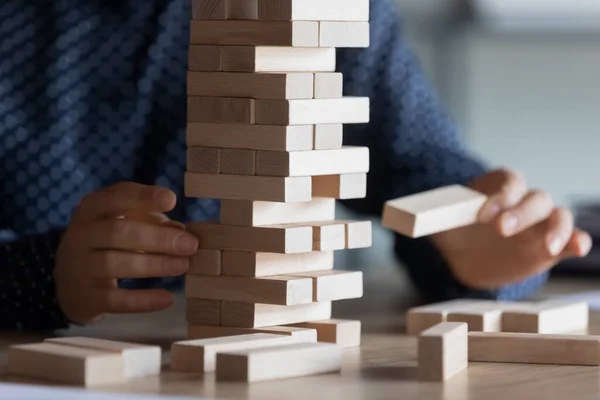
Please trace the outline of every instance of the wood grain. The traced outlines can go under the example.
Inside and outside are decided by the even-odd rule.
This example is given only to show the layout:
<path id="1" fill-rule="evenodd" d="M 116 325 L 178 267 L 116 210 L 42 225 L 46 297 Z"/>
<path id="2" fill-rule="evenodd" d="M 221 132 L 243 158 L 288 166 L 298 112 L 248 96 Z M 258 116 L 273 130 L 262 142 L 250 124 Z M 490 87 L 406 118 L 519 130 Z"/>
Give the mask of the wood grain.
<path id="1" fill-rule="evenodd" d="M 368 123 L 370 115 L 369 97 L 344 97 L 339 99 L 283 100 L 261 99 L 256 100 L 256 123 L 267 125 L 288 125 L 319 124 L 340 123 L 351 124 Z"/>
<path id="2" fill-rule="evenodd" d="M 258 15 L 260 20 L 282 20 L 287 21 L 291 20 L 338 21 L 369 21 L 369 0 L 259 0 L 258 7 Z"/>
<path id="3" fill-rule="evenodd" d="M 346 174 L 336 175 L 314 176 L 312 178 L 312 196 L 339 199 L 356 199 L 365 198 L 367 194 L 367 173 L 359 173 L 357 174 Z"/>
<path id="4" fill-rule="evenodd" d="M 190 45 L 188 52 L 188 69 L 191 71 L 222 71 L 222 46 L 206 45 Z"/>
<path id="5" fill-rule="evenodd" d="M 223 301 L 221 304 L 221 324 L 225 326 L 249 328 L 267 327 L 269 326 L 293 324 L 308 321 L 331 319 L 332 302 L 321 302 L 287 306 L 277 305 Z"/>
<path id="6" fill-rule="evenodd" d="M 288 275 L 294 273 L 327 270 L 333 269 L 334 265 L 334 252 L 316 251 L 307 253 L 289 254 L 282 254 L 257 252 L 223 251 L 223 267 L 222 271 L 224 275 L 248 277 L 254 277 L 280 275 Z"/>
<path id="7" fill-rule="evenodd" d="M 280 72 L 282 71 L 291 72 L 336 71 L 336 48 L 300 47 L 262 46 L 225 46 L 222 51 L 222 67 L 224 71 L 253 72 Z"/>
<path id="8" fill-rule="evenodd" d="M 220 300 L 206 299 L 187 297 L 186 300 L 186 323 L 194 325 L 220 325 Z"/>
<path id="9" fill-rule="evenodd" d="M 188 97 L 187 110 L 187 117 L 189 122 L 218 123 L 249 124 L 254 124 L 255 120 L 255 100 L 248 98 L 205 97 L 194 97 Z"/>
<path id="10" fill-rule="evenodd" d="M 222 174 L 237 175 L 255 175 L 256 169 L 256 151 L 244 149 L 220 149 L 220 171 Z"/>
<path id="11" fill-rule="evenodd" d="M 201 147 L 187 147 L 186 160 L 186 170 L 190 172 L 210 174 L 216 174 L 220 173 L 220 150 L 215 148 Z"/>
<path id="12" fill-rule="evenodd" d="M 220 217 L 220 222 L 225 225 L 248 226 L 261 226 L 331 220 L 335 219 L 335 199 L 316 198 L 308 202 L 287 203 L 273 202 L 250 201 L 228 200 L 221 200 Z"/>

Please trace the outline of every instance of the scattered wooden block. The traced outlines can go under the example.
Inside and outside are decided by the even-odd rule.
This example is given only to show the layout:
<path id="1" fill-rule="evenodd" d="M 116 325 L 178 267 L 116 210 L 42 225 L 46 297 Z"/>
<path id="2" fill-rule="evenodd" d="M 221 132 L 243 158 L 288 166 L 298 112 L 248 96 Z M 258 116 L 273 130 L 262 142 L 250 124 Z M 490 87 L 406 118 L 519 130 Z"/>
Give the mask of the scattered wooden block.
<path id="1" fill-rule="evenodd" d="M 220 223 L 225 225 L 248 226 L 262 226 L 282 224 L 332 220 L 335 219 L 335 199 L 320 198 L 316 198 L 308 202 L 287 203 L 275 202 L 250 201 L 230 200 L 221 200 L 220 219 Z"/>
<path id="2" fill-rule="evenodd" d="M 293 276 L 282 276 L 251 278 L 223 276 L 214 277 L 208 276 L 195 276 L 189 275 L 186 280 L 186 296 L 193 298 L 211 299 L 251 303 L 256 303 L 280 305 L 294 305 L 311 303 L 313 296 L 313 284 L 311 279 Z M 228 325 L 224 320 L 221 316 L 221 324 Z M 207 323 L 197 323 L 201 325 L 211 325 Z"/>
<path id="3" fill-rule="evenodd" d="M 309 277 L 313 279 L 313 302 L 321 302 L 358 298 L 363 297 L 363 273 L 359 271 L 327 270 L 323 271 L 297 273 L 293 276 L 304 277 Z"/>
<path id="4" fill-rule="evenodd" d="M 222 46 L 206 45 L 190 45 L 188 51 L 188 70 L 193 71 L 222 71 Z"/>
<path id="5" fill-rule="evenodd" d="M 256 20 L 258 17 L 258 9 L 257 0 L 192 0 L 192 19 L 197 20 Z"/>
<path id="6" fill-rule="evenodd" d="M 186 297 L 186 323 L 194 325 L 220 325 L 220 301 L 218 300 L 198 298 Z"/>
<path id="7" fill-rule="evenodd" d="M 467 368 L 468 362 L 469 342 L 466 322 L 462 323 L 444 322 L 422 332 L 419 338 L 418 347 L 418 366 L 420 378 L 424 380 L 439 381 L 447 381 L 463 370 Z"/>
<path id="8" fill-rule="evenodd" d="M 315 99 L 287 100 L 257 99 L 255 104 L 256 108 L 256 123 L 267 125 L 292 125 L 315 124 L 346 123 L 346 124 L 365 123 L 369 122 L 370 112 L 369 97 L 343 97 L 338 99 Z"/>
<path id="9" fill-rule="evenodd" d="M 218 124 L 188 123 L 186 134 L 187 146 L 201 146 L 221 148 L 251 149 L 256 150 L 291 151 L 312 150 L 314 146 L 313 125 L 281 126 L 249 125 L 235 124 Z"/>
<path id="10" fill-rule="evenodd" d="M 314 95 L 314 75 L 310 73 L 269 73 L 253 74 L 234 72 L 202 72 L 188 71 L 187 80 L 187 96 L 219 97 L 261 98 L 280 99 L 311 99 Z M 227 47 L 224 52 L 227 53 Z"/>
<path id="11" fill-rule="evenodd" d="M 219 250 L 213 250 L 199 249 L 195 255 L 190 260 L 190 267 L 187 274 L 192 275 L 221 275 L 222 252 Z"/>
<path id="12" fill-rule="evenodd" d="M 326 73 L 314 73 L 314 99 L 322 99 L 341 98 L 343 94 L 343 77 L 342 73 L 332 72 Z"/>
<path id="13" fill-rule="evenodd" d="M 317 333 L 317 341 L 322 342 L 335 343 L 343 348 L 356 347 L 360 346 L 361 342 L 361 321 L 355 320 L 330 319 L 321 321 L 308 322 L 292 325 L 297 327 L 310 328 L 316 329 Z"/>
<path id="14" fill-rule="evenodd" d="M 314 176 L 312 178 L 312 196 L 317 197 L 340 199 L 357 199 L 366 197 L 367 191 L 367 173 L 359 173 L 357 174 L 344 174 L 336 175 Z"/>
<path id="15" fill-rule="evenodd" d="M 205 249 L 281 253 L 302 253 L 312 251 L 312 227 L 297 225 L 272 225 L 265 227 L 250 227 L 222 225 L 208 222 L 196 222 L 188 225 L 188 231 L 199 238 L 201 248 Z"/>
<path id="16" fill-rule="evenodd" d="M 294 305 L 288 306 L 265 304 L 222 301 L 221 306 L 221 325 L 233 327 L 253 328 L 292 324 L 308 321 L 331 319 L 331 302 L 314 302 L 307 304 Z"/>
<path id="17" fill-rule="evenodd" d="M 319 23 L 311 21 L 239 21 L 235 20 L 217 21 L 197 21 L 191 21 L 190 32 L 190 44 L 234 46 L 280 46 L 303 47 L 319 47 Z"/>
<path id="18" fill-rule="evenodd" d="M 340 221 L 345 223 L 345 234 L 346 238 L 345 249 L 351 249 L 368 248 L 372 246 L 372 225 L 371 221 Z"/>
<path id="19" fill-rule="evenodd" d="M 425 305 L 411 308 L 407 311 L 406 315 L 407 335 L 416 335 L 440 323 L 447 321 L 447 316 L 449 312 L 463 311 L 471 309 L 481 309 L 487 306 L 490 309 L 497 309 L 498 305 L 494 301 L 457 299 L 448 301 Z"/>
<path id="20" fill-rule="evenodd" d="M 214 198 L 240 200 L 247 200 L 281 202 L 303 202 L 312 200 L 311 177 L 269 177 L 216 174 L 200 174 L 185 172 L 185 196 L 197 198 Z"/>
<path id="21" fill-rule="evenodd" d="M 336 48 L 300 47 L 260 46 L 228 46 L 223 48 L 222 59 L 222 67 L 224 71 L 253 72 L 279 72 L 283 71 L 292 72 L 336 71 Z"/>
<path id="22" fill-rule="evenodd" d="M 257 175 L 266 176 L 310 176 L 342 174 L 367 173 L 370 167 L 369 151 L 369 147 L 362 147 L 346 146 L 340 149 L 288 152 L 258 151 L 256 161 L 256 171 Z"/>
<path id="23" fill-rule="evenodd" d="M 123 357 L 120 353 L 108 352 L 49 343 L 36 343 L 23 345 L 11 346 L 8 350 L 8 372 L 12 374 L 61 383 L 73 384 L 88 387 L 119 383 L 125 381 L 125 370 Z"/>
<path id="24" fill-rule="evenodd" d="M 324 21 L 320 23 L 319 46 L 324 47 L 353 48 L 365 48 L 369 47 L 370 41 L 370 29 L 369 22 L 354 22 Z"/>
<path id="25" fill-rule="evenodd" d="M 255 277 L 281 275 L 289 275 L 293 273 L 327 270 L 333 269 L 334 265 L 334 252 L 316 251 L 307 253 L 289 254 L 264 253 L 231 251 L 224 251 L 223 255 L 222 274 L 230 276 Z"/>
<path id="26" fill-rule="evenodd" d="M 542 334 L 561 333 L 567 333 L 587 330 L 589 321 L 589 305 L 585 302 L 577 302 L 573 303 L 560 301 L 547 301 L 535 304 L 532 304 L 519 310 L 505 311 L 502 317 L 503 332 L 539 333 Z"/>
<path id="27" fill-rule="evenodd" d="M 201 373 L 212 372 L 215 370 L 217 353 L 223 352 L 261 348 L 266 347 L 298 343 L 299 338 L 289 335 L 283 335 L 263 333 L 253 333 L 240 335 L 215 338 L 180 341 L 173 343 L 171 347 L 171 370 L 175 371 L 193 373 Z"/>
<path id="28" fill-rule="evenodd" d="M 382 223 L 384 227 L 406 236 L 415 238 L 470 225 L 477 222 L 479 211 L 487 199 L 485 195 L 460 185 L 452 185 L 404 197 L 386 202 L 383 213 L 383 219 Z"/>
<path id="29" fill-rule="evenodd" d="M 255 124 L 255 100 L 248 98 L 203 97 L 188 97 L 187 112 L 188 122 L 195 122 L 212 123 Z"/>
<path id="30" fill-rule="evenodd" d="M 197 173 L 216 174 L 220 173 L 220 150 L 215 148 L 201 147 L 187 147 L 187 154 L 186 167 L 187 171 Z"/>
<path id="31" fill-rule="evenodd" d="M 224 174 L 235 175 L 255 175 L 256 169 L 255 167 L 256 163 L 256 151 L 244 149 L 220 149 L 220 172 Z"/>
<path id="32" fill-rule="evenodd" d="M 262 348 L 224 352 L 217 354 L 216 369 L 216 381 L 233 381 L 256 382 L 337 372 L 341 371 L 342 349 L 337 345 L 325 343 L 300 343 Z"/>
<path id="33" fill-rule="evenodd" d="M 543 334 L 523 333 L 500 333 L 470 332 L 469 337 L 469 361 L 505 363 L 548 364 L 567 365 L 585 365 L 596 366 L 600 365 L 600 336 Z"/>
<path id="34" fill-rule="evenodd" d="M 480 310 L 474 309 L 473 310 L 455 311 L 451 311 L 447 313 L 446 321 L 451 322 L 462 322 L 467 323 L 468 329 L 469 331 L 492 332 L 502 332 L 502 316 L 503 310 L 499 309 L 484 309 Z"/>
<path id="35" fill-rule="evenodd" d="M 314 149 L 318 150 L 341 149 L 343 144 L 343 124 L 321 124 L 319 125 L 315 125 L 314 132 Z"/>
<path id="36" fill-rule="evenodd" d="M 340 250 L 345 248 L 345 225 L 336 221 L 313 222 L 313 250 L 318 251 L 327 251 Z"/>
<path id="37" fill-rule="evenodd" d="M 293 20 L 308 21 L 369 21 L 369 0 L 259 0 L 258 7 L 258 15 L 260 20 L 276 20 L 289 21 Z"/>
<path id="38" fill-rule="evenodd" d="M 59 337 L 46 339 L 44 343 L 49 343 L 77 348 L 116 354 L 120 355 L 123 360 L 123 375 L 126 379 L 160 375 L 161 361 L 162 352 L 159 346 L 137 344 L 96 338 L 84 337 Z"/>
<path id="39" fill-rule="evenodd" d="M 188 325 L 187 337 L 191 339 L 198 339 L 222 337 L 230 336 L 243 335 L 255 333 L 267 333 L 294 337 L 295 340 L 306 342 L 317 342 L 317 333 L 315 329 L 304 328 L 288 326 L 276 326 L 257 328 L 245 328 L 221 326 L 212 326 L 208 325 L 204 326 L 200 325 Z"/>

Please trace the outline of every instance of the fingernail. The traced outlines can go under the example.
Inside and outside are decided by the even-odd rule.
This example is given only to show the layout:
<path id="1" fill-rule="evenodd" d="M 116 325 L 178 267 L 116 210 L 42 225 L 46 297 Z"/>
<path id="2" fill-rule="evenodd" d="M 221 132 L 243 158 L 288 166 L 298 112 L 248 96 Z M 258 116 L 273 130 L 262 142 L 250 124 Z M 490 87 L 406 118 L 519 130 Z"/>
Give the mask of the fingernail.
<path id="1" fill-rule="evenodd" d="M 175 238 L 174 245 L 177 250 L 181 253 L 186 254 L 192 254 L 197 251 L 198 243 L 198 239 L 188 234 L 180 234 Z"/>
<path id="2" fill-rule="evenodd" d="M 518 225 L 518 220 L 514 215 L 507 213 L 502 218 L 502 231 L 504 235 L 509 235 L 511 234 L 517 229 Z"/>
<path id="3" fill-rule="evenodd" d="M 549 241 L 548 242 L 548 247 L 549 251 L 552 256 L 557 256 L 562 251 L 563 245 L 563 241 L 558 237 L 551 237 Z"/>
<path id="4" fill-rule="evenodd" d="M 583 257 L 584 256 L 588 254 L 590 252 L 593 245 L 591 238 L 588 235 L 586 238 L 581 241 L 580 242 L 580 247 L 579 245 L 580 253 Z"/>
<path id="5" fill-rule="evenodd" d="M 179 276 L 184 274 L 188 271 L 189 267 L 189 259 L 185 258 L 181 258 L 179 259 L 175 259 L 170 263 L 169 268 L 170 274 L 174 276 Z"/>

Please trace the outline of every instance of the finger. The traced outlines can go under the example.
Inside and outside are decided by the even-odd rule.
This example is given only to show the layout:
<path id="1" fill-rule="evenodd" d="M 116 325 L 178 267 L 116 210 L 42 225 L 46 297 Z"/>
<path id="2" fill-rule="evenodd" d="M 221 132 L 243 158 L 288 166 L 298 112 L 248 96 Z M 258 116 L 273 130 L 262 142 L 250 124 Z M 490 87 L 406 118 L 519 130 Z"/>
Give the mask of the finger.
<path id="1" fill-rule="evenodd" d="M 119 219 L 96 221 L 86 232 L 85 242 L 87 247 L 93 250 L 121 250 L 180 256 L 191 256 L 197 252 L 198 244 L 198 239 L 189 233 L 175 228 L 155 225 L 144 222 Z"/>
<path id="2" fill-rule="evenodd" d="M 116 290 L 106 290 L 101 297 L 101 305 L 104 313 L 118 314 L 131 313 L 141 313 L 157 311 L 170 307 L 173 302 L 173 295 L 168 291 L 161 289 L 153 289 L 131 290 L 116 289 Z"/>
<path id="3" fill-rule="evenodd" d="M 554 205 L 552 198 L 545 192 L 536 190 L 528 193 L 519 204 L 507 211 L 503 212 L 497 222 L 497 227 L 499 231 L 503 236 L 507 237 L 515 235 L 547 219 L 553 211 Z"/>
<path id="4" fill-rule="evenodd" d="M 95 278 L 117 279 L 130 278 L 138 278 L 173 277 L 180 276 L 186 273 L 189 267 L 189 258 L 185 257 L 172 257 L 159 255 L 130 253 L 116 250 L 111 250 L 107 251 L 93 251 L 90 256 L 89 265 L 86 266 L 90 275 Z"/>
<path id="5" fill-rule="evenodd" d="M 567 245 L 573 233 L 574 227 L 574 220 L 573 215 L 569 210 L 562 208 L 557 208 L 552 213 L 548 219 L 547 224 L 547 232 L 544 239 L 545 241 L 547 251 L 551 257 L 558 257 L 563 251 Z"/>
<path id="6" fill-rule="evenodd" d="M 593 242 L 591 237 L 588 233 L 577 228 L 575 228 L 571 237 L 567 244 L 560 255 L 560 259 L 565 259 L 575 257 L 584 257 L 588 255 L 592 248 Z"/>
<path id="7" fill-rule="evenodd" d="M 181 222 L 169 219 L 169 217 L 163 213 L 153 212 L 142 212 L 134 211 L 126 214 L 124 219 L 146 222 L 158 225 L 167 226 L 179 229 L 185 229 L 185 225 Z"/>
<path id="8" fill-rule="evenodd" d="M 479 212 L 479 221 L 485 223 L 490 222 L 504 210 L 511 208 L 518 204 L 527 193 L 527 186 L 525 180 L 520 173 L 512 171 L 503 170 L 495 172 L 489 183 L 476 184 L 482 188 L 478 189 L 483 193 L 488 195 L 488 199 L 481 208 Z"/>

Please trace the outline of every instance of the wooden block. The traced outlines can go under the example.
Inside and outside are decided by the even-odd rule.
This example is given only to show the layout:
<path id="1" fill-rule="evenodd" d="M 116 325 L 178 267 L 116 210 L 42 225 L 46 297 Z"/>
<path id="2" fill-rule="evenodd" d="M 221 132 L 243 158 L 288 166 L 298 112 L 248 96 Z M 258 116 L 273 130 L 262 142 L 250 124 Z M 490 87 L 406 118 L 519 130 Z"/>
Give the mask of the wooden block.
<path id="1" fill-rule="evenodd" d="M 314 150 L 341 149 L 343 144 L 343 124 L 321 124 L 319 125 L 315 125 L 314 132 Z"/>
<path id="2" fill-rule="evenodd" d="M 237 175 L 255 175 L 256 155 L 256 151 L 244 149 L 220 149 L 220 170 L 222 174 Z"/>
<path id="3" fill-rule="evenodd" d="M 549 334 L 554 333 L 567 333 L 587 330 L 589 321 L 589 305 L 585 302 L 577 302 L 573 303 L 560 301 L 546 301 L 535 304 L 531 304 L 527 307 L 523 307 L 521 310 L 507 311 L 503 313 L 502 322 L 504 332 L 515 332 Z"/>
<path id="4" fill-rule="evenodd" d="M 287 100 L 257 99 L 255 104 L 256 110 L 256 123 L 267 125 L 291 125 L 314 124 L 347 123 L 345 124 L 365 123 L 369 122 L 370 112 L 369 97 L 348 97 L 350 96 L 337 99 L 315 99 Z"/>
<path id="5" fill-rule="evenodd" d="M 214 299 L 250 303 L 257 303 L 279 305 L 294 305 L 311 303 L 313 296 L 313 284 L 311 279 L 293 276 L 279 276 L 252 278 L 221 276 L 216 277 L 206 276 L 191 276 L 186 277 L 186 296 L 193 298 Z M 221 316 L 221 324 L 228 325 Z M 197 323 L 201 325 L 211 325 L 207 323 Z"/>
<path id="6" fill-rule="evenodd" d="M 297 327 L 310 328 L 316 329 L 317 333 L 317 341 L 320 342 L 335 343 L 343 348 L 356 347 L 360 346 L 361 342 L 361 321 L 355 320 L 330 319 L 321 321 L 308 322 L 292 325 Z"/>
<path id="7" fill-rule="evenodd" d="M 204 97 L 188 97 L 187 112 L 187 117 L 189 122 L 222 123 L 255 124 L 255 100 L 247 98 Z"/>
<path id="8" fill-rule="evenodd" d="M 201 248 L 205 249 L 281 253 L 302 253 L 312 251 L 312 227 L 299 225 L 273 225 L 265 227 L 250 227 L 222 225 L 208 222 L 196 222 L 187 225 L 188 231 L 199 238 Z"/>
<path id="9" fill-rule="evenodd" d="M 314 73 L 314 99 L 322 99 L 341 98 L 343 94 L 343 74 L 336 72 L 329 73 Z"/>
<path id="10" fill-rule="evenodd" d="M 228 20 L 226 21 L 191 21 L 190 32 L 190 44 L 234 46 L 280 46 L 303 47 L 319 47 L 319 23 L 311 21 L 246 21 Z"/>
<path id="11" fill-rule="evenodd" d="M 265 347 L 298 343 L 300 342 L 298 338 L 290 335 L 283 335 L 263 333 L 248 334 L 215 338 L 189 340 L 174 342 L 171 347 L 171 370 L 175 371 L 193 373 L 201 373 L 212 372 L 215 370 L 217 353 L 240 350 L 261 348 Z"/>
<path id="12" fill-rule="evenodd" d="M 474 309 L 475 310 L 451 311 L 447 313 L 446 321 L 451 322 L 462 322 L 467 323 L 469 331 L 492 332 L 502 332 L 502 315 L 503 311 L 501 309 L 493 310 L 495 309 L 489 310 L 484 309 L 480 310 Z"/>
<path id="13" fill-rule="evenodd" d="M 340 149 L 291 152 L 257 151 L 256 170 L 257 175 L 266 176 L 313 176 L 339 174 L 367 173 L 370 167 L 369 151 L 369 147 L 362 147 L 346 146 Z"/>
<path id="14" fill-rule="evenodd" d="M 258 46 L 228 46 L 223 48 L 222 59 L 222 67 L 224 71 L 253 72 L 279 72 L 283 71 L 292 72 L 336 71 L 336 48 L 300 47 Z"/>
<path id="15" fill-rule="evenodd" d="M 123 374 L 126 379 L 160 375 L 162 360 L 161 362 L 162 351 L 159 346 L 145 345 L 87 337 L 58 337 L 46 339 L 44 342 L 53 344 L 117 354 L 121 356 L 123 360 Z"/>
<path id="16" fill-rule="evenodd" d="M 220 172 L 220 150 L 215 148 L 201 147 L 187 147 L 187 154 L 186 167 L 187 171 L 196 173 L 217 174 Z"/>
<path id="17" fill-rule="evenodd" d="M 320 23 L 319 46 L 324 47 L 353 48 L 365 48 L 369 47 L 370 41 L 370 28 L 368 22 L 354 22 L 324 21 Z"/>
<path id="18" fill-rule="evenodd" d="M 191 339 L 198 339 L 222 337 L 230 336 L 243 335 L 255 333 L 267 333 L 294 337 L 295 340 L 306 342 L 313 342 L 317 341 L 317 333 L 315 329 L 304 328 L 288 326 L 276 326 L 257 328 L 245 328 L 221 326 L 199 325 L 188 325 L 187 337 Z"/>
<path id="19" fill-rule="evenodd" d="M 194 298 L 188 297 L 186 300 L 186 323 L 194 325 L 220 325 L 220 301 L 211 299 Z"/>
<path id="20" fill-rule="evenodd" d="M 222 71 L 222 46 L 204 45 L 190 45 L 188 51 L 188 70 L 193 71 Z"/>
<path id="21" fill-rule="evenodd" d="M 371 221 L 340 221 L 345 223 L 345 234 L 346 238 L 345 249 L 351 249 L 368 248 L 372 246 L 372 225 Z"/>
<path id="22" fill-rule="evenodd" d="M 498 333 L 470 332 L 469 337 L 469 361 L 505 363 L 549 364 L 566 365 L 583 365 L 596 366 L 600 365 L 600 336 L 523 333 Z"/>
<path id="23" fill-rule="evenodd" d="M 12 346 L 8 349 L 8 372 L 12 374 L 61 383 L 72 384 L 88 387 L 109 384 L 122 383 L 125 379 L 124 357 L 120 353 L 102 351 L 50 343 L 36 343 L 31 344 Z"/>
<path id="24" fill-rule="evenodd" d="M 313 279 L 313 302 L 333 301 L 363 297 L 363 273 L 359 271 L 327 270 L 327 271 L 308 272 L 292 274 L 295 276 L 302 277 L 309 277 Z"/>
<path id="25" fill-rule="evenodd" d="M 225 6 L 226 0 L 191 0 L 192 19 L 199 20 L 225 19 Z"/>
<path id="26" fill-rule="evenodd" d="M 258 7 L 258 15 L 260 20 L 279 20 L 288 21 L 292 20 L 317 21 L 369 21 L 369 0 L 259 0 Z"/>
<path id="27" fill-rule="evenodd" d="M 257 382 L 337 372 L 341 371 L 342 350 L 339 346 L 327 343 L 299 343 L 262 348 L 232 351 L 218 353 L 216 359 L 216 381 L 232 381 Z"/>
<path id="28" fill-rule="evenodd" d="M 303 202 L 312 200 L 312 190 L 311 177 L 268 177 L 215 174 L 199 174 L 186 172 L 185 177 L 185 197 L 204 198 L 210 198 L 280 202 Z"/>
<path id="29" fill-rule="evenodd" d="M 292 324 L 308 321 L 331 319 L 331 302 L 314 302 L 307 304 L 294 305 L 288 306 L 264 304 L 221 301 L 221 325 L 225 326 L 247 328 L 253 328 Z"/>
<path id="30" fill-rule="evenodd" d="M 197 20 L 246 20 L 244 19 L 255 20 L 258 18 L 258 9 L 257 0 L 192 0 L 192 19 Z"/>
<path id="31" fill-rule="evenodd" d="M 318 251 L 327 251 L 340 250 L 345 248 L 345 225 L 336 221 L 326 221 L 322 222 L 317 222 L 313 223 L 313 250 Z"/>
<path id="32" fill-rule="evenodd" d="M 337 175 L 315 176 L 312 177 L 312 196 L 317 197 L 340 199 L 357 199 L 366 197 L 367 191 L 367 173 L 359 173 L 357 174 L 343 174 Z"/>
<path id="33" fill-rule="evenodd" d="M 314 94 L 314 75 L 310 73 L 266 73 L 254 74 L 234 72 L 201 72 L 189 71 L 187 75 L 187 96 L 221 97 L 259 98 L 280 99 L 311 99 Z"/>
<path id="34" fill-rule="evenodd" d="M 479 211 L 487 199 L 485 195 L 460 185 L 452 185 L 388 201 L 385 203 L 382 223 L 384 227 L 409 237 L 415 238 L 470 225 L 477 222 Z"/>
<path id="35" fill-rule="evenodd" d="M 224 251 L 222 269 L 223 275 L 247 277 L 273 276 L 276 275 L 288 275 L 294 273 L 327 270 L 333 269 L 334 265 L 334 252 L 317 251 L 308 253 L 290 254 L 263 253 L 231 251 Z"/>
<path id="36" fill-rule="evenodd" d="M 439 381 L 446 381 L 450 379 L 460 372 L 467 368 L 468 362 L 469 343 L 467 327 L 467 323 L 444 322 L 426 330 L 420 335 L 418 345 L 418 364 L 420 378 L 424 380 Z"/>
<path id="37" fill-rule="evenodd" d="M 314 146 L 313 125 L 285 126 L 247 125 L 237 124 L 218 124 L 188 123 L 186 133 L 187 146 L 201 146 L 221 148 L 251 149 L 258 150 L 291 151 L 311 150 Z"/>
<path id="38" fill-rule="evenodd" d="M 219 250 L 213 250 L 199 249 L 195 255 L 190 260 L 190 267 L 187 274 L 194 275 L 221 275 L 222 252 Z"/>
<path id="39" fill-rule="evenodd" d="M 258 0 L 227 0 L 225 9 L 227 18 L 235 20 L 254 20 L 258 19 Z"/>
<path id="40" fill-rule="evenodd" d="M 335 199 L 316 198 L 308 202 L 290 203 L 251 201 L 229 200 L 221 200 L 220 217 L 220 223 L 226 225 L 249 226 L 262 226 L 283 224 L 331 220 L 335 219 Z"/>

